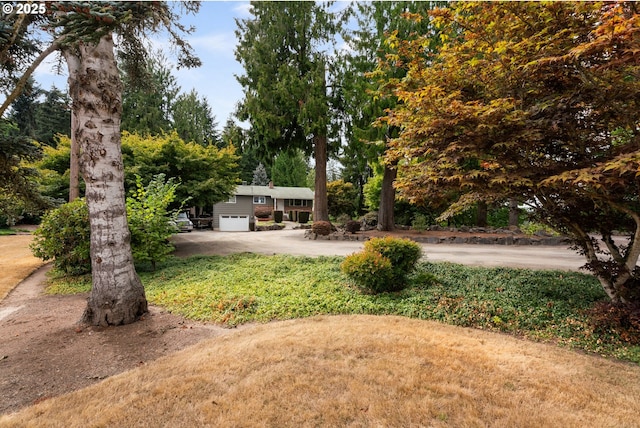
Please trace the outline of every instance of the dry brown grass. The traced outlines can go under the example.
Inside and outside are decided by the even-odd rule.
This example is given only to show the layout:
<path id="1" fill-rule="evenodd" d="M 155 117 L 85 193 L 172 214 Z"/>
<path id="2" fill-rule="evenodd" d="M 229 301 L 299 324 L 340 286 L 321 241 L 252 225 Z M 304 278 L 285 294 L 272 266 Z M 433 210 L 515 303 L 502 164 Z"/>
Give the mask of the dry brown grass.
<path id="1" fill-rule="evenodd" d="M 281 322 L 244 328 L 226 336 L 206 341 L 149 365 L 106 380 L 89 388 L 43 402 L 15 414 L 0 418 L 0 426 L 63 426 L 67 427 L 114 426 L 226 427 L 287 426 L 491 427 L 632 427 L 640 425 L 640 368 L 492 333 L 397 317 L 339 316 Z"/>
<path id="2" fill-rule="evenodd" d="M 0 300 L 4 299 L 9 292 L 21 281 L 43 264 L 42 260 L 37 258 L 32 255 L 29 245 L 34 237 L 30 235 L 10 235 L 8 236 L 0 236 Z"/>

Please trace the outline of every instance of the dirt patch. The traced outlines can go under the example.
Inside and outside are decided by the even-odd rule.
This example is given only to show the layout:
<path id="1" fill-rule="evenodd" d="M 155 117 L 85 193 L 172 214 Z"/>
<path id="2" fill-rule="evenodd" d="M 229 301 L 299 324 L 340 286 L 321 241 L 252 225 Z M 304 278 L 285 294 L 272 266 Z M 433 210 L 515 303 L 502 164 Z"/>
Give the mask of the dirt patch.
<path id="1" fill-rule="evenodd" d="M 148 315 L 139 322 L 126 326 L 102 328 L 98 327 L 80 328 L 77 324 L 86 304 L 86 295 L 60 296 L 45 295 L 43 291 L 47 267 L 40 269 L 24 281 L 0 303 L 0 336 L 3 340 L 0 349 L 0 413 L 13 412 L 25 406 L 78 389 L 83 388 L 106 378 L 142 365 L 208 338 L 226 334 L 229 330 L 222 327 L 189 321 L 152 306 Z"/>

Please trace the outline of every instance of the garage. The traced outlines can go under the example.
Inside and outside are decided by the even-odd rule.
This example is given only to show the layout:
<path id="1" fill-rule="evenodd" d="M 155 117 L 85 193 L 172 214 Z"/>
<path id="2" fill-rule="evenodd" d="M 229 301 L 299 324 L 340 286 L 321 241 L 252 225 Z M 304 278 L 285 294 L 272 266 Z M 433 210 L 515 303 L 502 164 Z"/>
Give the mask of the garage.
<path id="1" fill-rule="evenodd" d="M 239 215 L 223 214 L 219 216 L 219 230 L 229 232 L 244 232 L 249 231 L 249 215 Z"/>

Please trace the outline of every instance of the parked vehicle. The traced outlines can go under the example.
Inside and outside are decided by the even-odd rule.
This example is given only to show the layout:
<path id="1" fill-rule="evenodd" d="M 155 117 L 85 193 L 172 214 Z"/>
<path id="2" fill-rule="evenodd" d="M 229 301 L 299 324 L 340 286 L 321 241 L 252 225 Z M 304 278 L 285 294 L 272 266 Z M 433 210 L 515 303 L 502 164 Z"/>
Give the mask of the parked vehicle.
<path id="1" fill-rule="evenodd" d="M 178 232 L 190 232 L 193 230 L 194 226 L 192 222 L 188 217 L 186 212 L 180 212 L 174 222 L 173 219 L 170 223 L 174 226 Z"/>

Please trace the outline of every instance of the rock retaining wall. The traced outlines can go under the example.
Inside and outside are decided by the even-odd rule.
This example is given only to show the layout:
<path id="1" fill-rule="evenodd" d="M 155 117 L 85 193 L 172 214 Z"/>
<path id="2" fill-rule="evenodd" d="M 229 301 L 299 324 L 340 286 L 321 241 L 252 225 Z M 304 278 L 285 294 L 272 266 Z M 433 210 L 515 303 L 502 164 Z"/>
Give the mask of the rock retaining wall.
<path id="1" fill-rule="evenodd" d="M 493 236 L 489 235 L 485 236 L 481 234 L 466 236 L 436 236 L 402 235 L 400 232 L 397 237 L 409 239 L 422 243 L 431 244 L 465 244 L 488 245 L 526 245 L 549 246 L 569 245 L 569 241 L 566 237 L 532 236 L 509 235 L 507 236 Z M 315 234 L 310 230 L 306 230 L 304 235 L 306 239 L 317 240 L 360 241 L 365 241 L 371 238 L 369 235 L 357 233 L 353 234 L 341 232 L 336 232 L 326 236 Z"/>

